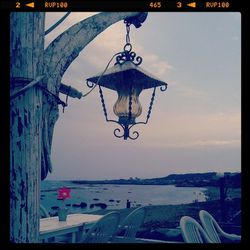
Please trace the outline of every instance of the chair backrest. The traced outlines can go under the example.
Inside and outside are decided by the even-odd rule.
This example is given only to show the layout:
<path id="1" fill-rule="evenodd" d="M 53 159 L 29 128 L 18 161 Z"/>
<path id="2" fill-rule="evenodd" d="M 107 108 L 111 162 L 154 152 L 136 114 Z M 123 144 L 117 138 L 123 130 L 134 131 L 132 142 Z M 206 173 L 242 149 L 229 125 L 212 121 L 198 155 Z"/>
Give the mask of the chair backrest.
<path id="1" fill-rule="evenodd" d="M 207 243 L 213 243 L 210 239 L 205 231 L 202 227 L 196 220 L 191 217 L 187 216 L 183 216 L 180 221 L 180 225 L 181 231 L 183 238 L 186 243 L 202 243 L 206 242 Z"/>
<path id="2" fill-rule="evenodd" d="M 199 213 L 200 220 L 202 225 L 204 229 L 207 233 L 211 240 L 216 243 L 221 243 L 220 236 L 219 238 L 218 232 L 221 233 L 222 233 L 222 229 L 221 228 L 218 224 L 217 222 L 211 214 L 204 210 L 201 210 Z"/>
<path id="3" fill-rule="evenodd" d="M 120 217 L 119 213 L 117 212 L 110 212 L 103 217 L 95 223 L 83 237 L 83 241 L 81 242 L 88 243 L 107 243 L 112 237 L 116 231 L 119 223 Z"/>
<path id="4" fill-rule="evenodd" d="M 146 213 L 146 211 L 145 207 L 140 207 L 134 210 L 129 214 L 127 216 L 121 223 L 120 227 L 119 225 L 119 231 L 118 229 L 117 234 L 122 233 L 122 236 L 129 238 L 135 238 L 137 232 L 141 226 L 143 224 Z"/>
<path id="5" fill-rule="evenodd" d="M 40 218 L 45 218 L 50 217 L 49 213 L 48 212 L 44 206 L 40 204 Z"/>

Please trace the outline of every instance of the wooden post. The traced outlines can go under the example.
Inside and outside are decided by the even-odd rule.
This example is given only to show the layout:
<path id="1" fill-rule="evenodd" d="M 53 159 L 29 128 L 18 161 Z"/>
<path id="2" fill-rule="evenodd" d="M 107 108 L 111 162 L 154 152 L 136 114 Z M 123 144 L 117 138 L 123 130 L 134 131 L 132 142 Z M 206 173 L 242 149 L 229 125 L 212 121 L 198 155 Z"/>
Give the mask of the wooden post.
<path id="1" fill-rule="evenodd" d="M 44 52 L 44 27 L 45 13 L 39 12 L 12 12 L 10 15 L 10 40 L 11 44 L 10 53 L 10 71 L 11 83 L 10 90 L 11 94 L 10 113 L 10 232 L 10 241 L 15 243 L 34 242 L 38 242 L 39 228 L 40 181 L 46 178 L 48 172 L 52 170 L 50 155 L 54 126 L 59 116 L 58 107 L 58 96 L 62 77 L 67 68 L 84 48 L 90 42 L 100 33 L 113 24 L 128 17 L 139 16 L 134 24 L 137 28 L 145 19 L 147 14 L 141 14 L 138 12 L 123 12 L 119 13 L 113 12 L 101 13 L 75 24 L 71 28 L 64 32 L 50 44 Z M 37 82 L 43 74 L 42 87 L 38 87 Z M 29 84 L 25 89 L 22 88 Z"/>
<path id="2" fill-rule="evenodd" d="M 42 89 L 32 86 L 16 97 L 11 99 L 10 108 L 10 238 L 11 242 L 19 243 L 28 242 L 37 242 L 39 234 L 39 211 L 40 189 L 41 167 L 41 130 L 43 105 L 42 100 Z M 11 44 L 10 55 L 11 55 L 10 62 L 11 63 L 10 70 L 11 84 L 10 89 L 11 93 L 15 93 L 36 78 L 43 74 L 44 27 L 44 13 L 20 12 L 12 12 L 10 15 L 10 40 Z"/>

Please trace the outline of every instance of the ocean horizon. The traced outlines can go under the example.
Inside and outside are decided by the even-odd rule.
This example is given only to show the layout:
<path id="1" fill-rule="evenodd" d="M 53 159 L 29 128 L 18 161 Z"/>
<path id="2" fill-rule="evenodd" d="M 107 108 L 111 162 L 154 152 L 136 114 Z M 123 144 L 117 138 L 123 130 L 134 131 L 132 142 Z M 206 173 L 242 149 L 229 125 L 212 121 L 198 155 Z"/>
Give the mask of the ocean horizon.
<path id="1" fill-rule="evenodd" d="M 102 209 L 99 204 L 105 204 L 105 209 L 122 209 L 127 207 L 127 201 L 129 201 L 131 207 L 136 207 L 150 205 L 174 205 L 191 203 L 195 201 L 206 201 L 206 196 L 204 192 L 207 189 L 203 187 L 177 187 L 173 185 L 152 185 L 108 184 L 80 184 L 72 183 L 72 181 L 46 180 L 41 183 L 41 204 L 48 210 L 51 215 L 54 215 L 57 211 L 57 207 L 62 205 L 63 201 L 57 199 L 57 190 L 61 187 L 67 187 L 71 189 L 71 197 L 65 200 L 65 204 L 69 210 L 69 213 L 87 213 Z"/>

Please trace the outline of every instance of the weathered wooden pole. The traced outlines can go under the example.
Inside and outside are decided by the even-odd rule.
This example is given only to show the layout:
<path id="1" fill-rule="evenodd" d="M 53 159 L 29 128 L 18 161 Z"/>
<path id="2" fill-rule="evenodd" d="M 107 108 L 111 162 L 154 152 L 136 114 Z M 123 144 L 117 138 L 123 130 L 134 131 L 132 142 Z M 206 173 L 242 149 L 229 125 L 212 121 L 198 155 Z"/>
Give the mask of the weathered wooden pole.
<path id="1" fill-rule="evenodd" d="M 111 25 L 123 19 L 138 16 L 134 21 L 134 26 L 139 26 L 145 19 L 147 15 L 137 12 L 111 12 L 101 13 L 86 19 L 74 25 L 60 35 L 44 50 L 44 13 L 20 12 L 14 12 L 10 15 L 11 69 L 11 92 L 10 115 L 10 234 L 10 240 L 17 243 L 26 242 L 38 242 L 39 228 L 40 180 L 46 178 L 48 171 L 52 171 L 50 156 L 53 133 L 55 123 L 59 116 L 58 109 L 59 94 L 62 77 L 68 67 L 89 42 L 90 42 L 99 34 Z M 65 91 L 63 85 L 60 90 Z"/>
<path id="2" fill-rule="evenodd" d="M 41 150 L 42 106 L 42 90 L 36 87 L 30 87 L 19 95 L 12 97 L 10 103 L 10 240 L 17 243 L 24 242 L 37 242 L 39 233 L 39 211 L 40 189 L 41 157 Z M 24 13 L 12 12 L 10 15 L 10 40 L 11 44 L 10 51 L 10 75 L 11 79 L 10 92 L 12 94 L 17 92 L 39 76 L 43 74 L 44 29 L 44 23 L 45 13 Z"/>

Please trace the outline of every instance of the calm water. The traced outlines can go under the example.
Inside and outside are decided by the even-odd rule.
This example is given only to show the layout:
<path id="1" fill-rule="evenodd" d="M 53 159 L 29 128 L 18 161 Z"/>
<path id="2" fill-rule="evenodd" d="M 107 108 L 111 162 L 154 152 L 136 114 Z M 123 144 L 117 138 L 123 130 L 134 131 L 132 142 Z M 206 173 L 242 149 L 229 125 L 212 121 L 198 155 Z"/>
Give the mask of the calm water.
<path id="1" fill-rule="evenodd" d="M 83 184 L 85 185 L 76 184 L 66 181 L 43 181 L 41 188 L 41 202 L 43 205 L 49 212 L 54 213 L 56 210 L 51 209 L 52 206 L 60 206 L 63 202 L 57 199 L 57 188 L 65 186 L 71 189 L 71 198 L 65 200 L 65 204 L 72 204 L 68 207 L 71 212 L 87 212 L 101 209 L 97 207 L 90 208 L 90 205 L 96 203 L 104 203 L 107 205 L 107 209 L 121 209 L 126 207 L 126 202 L 127 200 L 131 201 L 131 207 L 143 205 L 156 205 L 179 204 L 190 203 L 197 199 L 200 201 L 205 201 L 205 196 L 203 192 L 207 188 L 187 187 L 176 187 L 172 185 L 117 185 L 105 184 L 107 185 L 99 184 Z M 82 202 L 88 203 L 86 208 L 72 207 L 73 204 L 79 204 Z"/>

